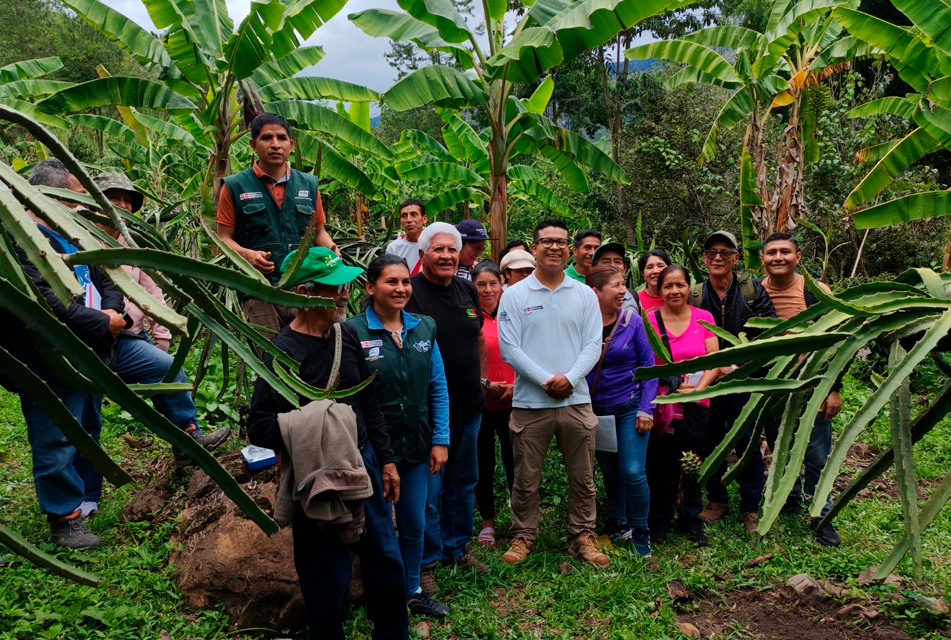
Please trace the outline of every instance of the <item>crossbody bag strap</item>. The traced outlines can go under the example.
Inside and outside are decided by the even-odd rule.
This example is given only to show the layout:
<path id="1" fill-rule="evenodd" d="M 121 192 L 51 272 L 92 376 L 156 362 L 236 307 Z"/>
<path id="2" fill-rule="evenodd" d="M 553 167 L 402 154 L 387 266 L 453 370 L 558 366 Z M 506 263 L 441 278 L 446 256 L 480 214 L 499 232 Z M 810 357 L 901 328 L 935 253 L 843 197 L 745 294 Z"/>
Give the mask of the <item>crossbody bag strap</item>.
<path id="1" fill-rule="evenodd" d="M 662 342 L 668 354 L 672 357 L 671 347 L 669 337 L 660 311 L 658 308 L 654 313 Z"/>
<path id="2" fill-rule="evenodd" d="M 611 332 L 605 340 L 597 367 L 596 374 L 590 390 L 590 396 L 593 401 L 595 392 L 603 366 L 604 360 L 611 341 L 615 334 L 620 323 L 620 317 L 614 324 Z"/>
<path id="3" fill-rule="evenodd" d="M 342 330 L 336 322 L 332 327 L 334 334 L 334 358 L 327 385 L 328 388 L 335 388 L 339 381 L 339 375 L 342 358 Z"/>

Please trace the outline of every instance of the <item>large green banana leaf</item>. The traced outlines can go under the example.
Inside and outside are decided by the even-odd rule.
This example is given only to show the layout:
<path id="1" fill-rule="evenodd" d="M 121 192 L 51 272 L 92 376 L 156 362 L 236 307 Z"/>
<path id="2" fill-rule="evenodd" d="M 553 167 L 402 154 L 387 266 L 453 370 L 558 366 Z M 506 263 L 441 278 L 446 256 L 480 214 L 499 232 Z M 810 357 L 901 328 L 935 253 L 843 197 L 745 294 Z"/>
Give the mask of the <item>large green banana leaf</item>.
<path id="1" fill-rule="evenodd" d="M 930 39 L 933 45 L 947 55 L 951 55 L 951 13 L 951 5 L 945 0 L 892 0 L 893 5 L 910 19 L 913 24 Z"/>
<path id="2" fill-rule="evenodd" d="M 416 19 L 436 28 L 441 38 L 450 43 L 460 43 L 470 41 L 474 36 L 462 15 L 451 0 L 398 0 L 399 6 Z"/>
<path id="3" fill-rule="evenodd" d="M 922 128 L 917 128 L 891 147 L 848 196 L 845 205 L 847 209 L 853 210 L 860 205 L 875 198 L 912 164 L 926 155 L 939 149 L 941 145 L 937 140 Z"/>
<path id="4" fill-rule="evenodd" d="M 684 64 L 697 69 L 709 76 L 724 82 L 739 83 L 743 80 L 737 75 L 732 65 L 728 60 L 718 53 L 700 43 L 686 40 L 665 40 L 642 45 L 626 50 L 624 56 L 630 60 L 642 60 L 655 58 Z"/>
<path id="5" fill-rule="evenodd" d="M 524 134 L 538 142 L 555 149 L 572 160 L 594 171 L 602 173 L 614 181 L 621 184 L 630 184 L 630 179 L 620 166 L 598 147 L 581 136 L 564 128 L 558 127 L 536 115 L 537 123 L 524 131 Z"/>
<path id="6" fill-rule="evenodd" d="M 329 144 L 314 135 L 301 131 L 297 133 L 298 152 L 305 161 L 314 164 L 316 174 L 319 157 L 319 176 L 329 176 L 345 185 L 355 189 L 370 198 L 377 199 L 382 197 L 382 192 L 364 172 L 338 152 Z"/>
<path id="7" fill-rule="evenodd" d="M 290 78 L 320 62 L 326 54 L 321 46 L 308 46 L 296 49 L 279 60 L 263 64 L 255 69 L 250 78 L 256 87 L 262 88 L 272 83 L 283 79 Z"/>
<path id="8" fill-rule="evenodd" d="M 160 40 L 131 20 L 98 0 L 63 0 L 64 4 L 73 10 L 87 23 L 134 57 L 140 64 L 165 69 L 172 66 L 172 61 Z"/>
<path id="9" fill-rule="evenodd" d="M 118 105 L 129 107 L 152 108 L 166 111 L 173 114 L 186 114 L 198 107 L 182 95 L 177 94 L 164 85 L 153 81 L 138 78 L 118 77 L 106 77 L 78 84 L 52 95 L 37 104 L 37 108 L 42 112 L 52 114 L 75 112 L 103 106 Z"/>
<path id="10" fill-rule="evenodd" d="M 267 102 L 282 100 L 311 100 L 328 99 L 352 102 L 368 102 L 379 101 L 380 96 L 377 92 L 362 86 L 340 80 L 310 76 L 290 77 L 276 81 L 260 89 L 258 93 L 262 101 Z"/>
<path id="11" fill-rule="evenodd" d="M 133 130 L 123 123 L 108 117 L 104 116 L 89 114 L 76 114 L 66 117 L 69 122 L 77 125 L 90 127 L 104 133 L 131 141 L 135 141 L 135 134 Z"/>
<path id="12" fill-rule="evenodd" d="M 63 64 L 59 57 L 50 57 L 33 59 L 16 62 L 0 67 L 0 83 L 9 83 L 20 80 L 33 79 L 43 76 L 56 71 L 62 68 Z"/>
<path id="13" fill-rule="evenodd" d="M 736 91 L 724 104 L 711 127 L 703 146 L 699 161 L 701 164 L 713 160 L 717 151 L 717 139 L 721 128 L 730 129 L 745 118 L 753 111 L 754 105 L 753 99 L 748 88 L 744 87 Z"/>
<path id="14" fill-rule="evenodd" d="M 347 16 L 349 20 L 365 33 L 373 37 L 384 37 L 396 42 L 411 41 L 424 50 L 429 51 L 435 50 L 451 54 L 464 69 L 471 69 L 473 65 L 473 53 L 463 45 L 446 41 L 439 34 L 438 29 L 407 14 L 383 9 L 370 9 Z"/>
<path id="15" fill-rule="evenodd" d="M 251 3 L 250 12 L 241 23 L 225 44 L 222 50 L 226 68 L 230 70 L 238 80 L 242 80 L 251 77 L 263 64 L 273 60 L 272 46 L 273 42 L 273 31 L 279 28 L 285 7 L 277 0 L 255 1 Z"/>
<path id="16" fill-rule="evenodd" d="M 323 133 L 338 139 L 355 148 L 384 159 L 392 159 L 392 152 L 374 136 L 349 120 L 349 118 L 341 116 L 334 111 L 314 103 L 295 100 L 282 100 L 266 103 L 265 108 L 284 117 L 297 127 L 304 130 Z"/>
<path id="17" fill-rule="evenodd" d="M 384 102 L 391 108 L 397 111 L 403 111 L 431 104 L 444 108 L 457 109 L 482 105 L 487 101 L 488 97 L 484 89 L 475 81 L 453 68 L 440 65 L 429 65 L 421 68 L 406 75 L 384 92 Z"/>
<path id="18" fill-rule="evenodd" d="M 764 35 L 754 30 L 734 25 L 721 25 L 698 30 L 682 37 L 679 40 L 697 43 L 715 50 L 731 49 L 736 50 L 742 48 L 755 51 L 761 51 L 767 42 Z"/>
<path id="19" fill-rule="evenodd" d="M 486 62 L 488 77 L 492 79 L 504 77 L 511 82 L 528 84 L 533 82 L 542 75 L 563 62 L 564 58 L 561 43 L 557 40 L 553 31 L 547 27 L 531 27 L 522 31 Z"/>
<path id="20" fill-rule="evenodd" d="M 951 214 L 951 191 L 934 191 L 909 195 L 868 208 L 853 215 L 852 220 L 857 229 L 869 229 L 900 224 L 916 220 L 945 216 Z"/>
<path id="21" fill-rule="evenodd" d="M 918 110 L 918 102 L 919 96 L 911 93 L 908 97 L 902 98 L 891 96 L 874 100 L 854 108 L 847 112 L 846 116 L 850 118 L 866 117 L 885 114 L 891 114 L 910 120 Z"/>

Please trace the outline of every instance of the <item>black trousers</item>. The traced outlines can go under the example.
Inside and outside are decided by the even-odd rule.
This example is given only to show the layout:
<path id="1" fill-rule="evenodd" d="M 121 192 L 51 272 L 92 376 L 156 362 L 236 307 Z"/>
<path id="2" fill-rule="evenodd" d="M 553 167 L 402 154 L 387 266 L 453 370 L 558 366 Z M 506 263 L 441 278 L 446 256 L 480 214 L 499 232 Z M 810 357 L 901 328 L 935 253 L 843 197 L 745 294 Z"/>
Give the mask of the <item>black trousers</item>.
<path id="1" fill-rule="evenodd" d="M 377 640 L 406 640 L 408 636 L 408 616 L 403 565 L 392 521 L 391 505 L 384 501 L 380 468 L 371 445 L 367 444 L 363 452 L 364 463 L 370 476 L 374 494 L 364 502 L 366 532 L 360 541 L 352 546 L 354 551 L 360 554 L 362 577 L 367 598 L 367 614 L 373 625 L 372 639 Z M 341 542 L 334 526 L 326 526 L 306 516 L 299 508 L 293 518 L 294 559 L 304 601 L 305 617 L 313 640 L 345 640 L 343 624 L 347 617 L 348 597 L 352 571 L 351 548 Z"/>
<path id="2" fill-rule="evenodd" d="M 478 475 L 479 479 L 475 489 L 475 497 L 480 514 L 483 519 L 495 519 L 494 480 L 496 457 L 496 448 L 495 439 L 497 434 L 501 452 L 502 463 L 508 488 L 511 493 L 514 479 L 514 459 L 509 434 L 509 421 L 511 409 L 497 411 L 484 410 L 477 442 Z"/>
<path id="3" fill-rule="evenodd" d="M 704 455 L 706 434 L 710 413 L 709 409 L 694 403 L 686 403 L 682 419 L 674 420 L 671 424 L 674 434 L 666 433 L 659 437 L 652 434 L 647 453 L 646 472 L 650 493 L 650 507 L 648 526 L 653 531 L 670 531 L 675 514 L 680 513 L 678 525 L 682 529 L 689 530 L 699 528 L 702 524 L 699 515 L 703 508 L 701 488 L 694 477 L 684 475 L 681 485 L 682 469 L 681 459 L 684 452 L 691 451 L 700 456 Z M 683 502 L 677 506 L 679 488 L 683 487 Z"/>

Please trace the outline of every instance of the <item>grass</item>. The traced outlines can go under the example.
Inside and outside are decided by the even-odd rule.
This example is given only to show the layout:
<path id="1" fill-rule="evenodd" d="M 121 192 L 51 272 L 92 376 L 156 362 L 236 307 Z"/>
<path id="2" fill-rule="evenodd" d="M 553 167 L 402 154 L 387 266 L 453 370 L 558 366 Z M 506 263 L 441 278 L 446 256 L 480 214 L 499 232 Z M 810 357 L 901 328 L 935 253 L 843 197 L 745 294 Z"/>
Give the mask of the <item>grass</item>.
<path id="1" fill-rule="evenodd" d="M 546 466 L 541 498 L 543 514 L 536 550 L 525 563 L 512 567 L 500 563 L 501 550 L 478 548 L 474 553 L 493 567 L 486 578 L 443 568 L 437 575 L 444 600 L 453 608 L 448 620 L 427 631 L 433 638 L 678 638 L 676 615 L 700 610 L 696 599 L 717 603 L 735 589 L 770 590 L 798 572 L 833 580 L 857 594 L 885 596 L 898 594 L 898 600 L 881 611 L 916 638 L 944 637 L 917 617 L 920 607 L 902 605 L 920 594 L 884 586 L 860 587 L 854 583 L 859 573 L 885 556 L 901 532 L 901 506 L 881 492 L 850 505 L 837 521 L 844 542 L 840 549 L 820 548 L 813 540 L 805 519 L 782 517 L 760 550 L 750 543 L 736 514 L 707 529 L 712 546 L 700 550 L 677 534 L 656 551 L 656 565 L 634 555 L 628 547 L 618 547 L 608 570 L 595 572 L 568 557 L 566 482 L 559 452 L 553 446 Z M 68 554 L 43 541 L 42 548 L 103 578 L 100 588 L 80 587 L 36 568 L 0 546 L 0 639 L 49 638 L 98 638 L 156 640 L 164 629 L 172 639 L 234 639 L 258 636 L 250 632 L 228 632 L 228 619 L 222 610 L 194 612 L 185 608 L 167 560 L 173 524 L 120 523 L 120 510 L 138 487 L 107 488 L 102 509 L 90 526 L 106 540 L 101 550 Z M 0 392 L 0 492 L 5 504 L 0 521 L 38 544 L 47 538 L 46 524 L 35 503 L 25 425 L 15 396 Z M 924 535 L 927 583 L 921 594 L 945 593 L 951 581 L 951 513 L 944 512 Z M 133 473 L 143 473 L 150 452 L 131 451 L 118 436 L 138 429 L 116 406 L 105 407 L 103 445 Z M 951 420 L 947 419 L 917 446 L 916 461 L 926 486 L 946 474 L 951 445 Z M 843 417 L 835 421 L 840 427 L 870 391 L 866 383 L 851 377 L 846 380 Z M 214 370 L 199 391 L 202 413 L 231 422 L 229 413 L 212 407 L 220 382 Z M 666 583 L 679 579 L 698 598 L 675 608 L 666 594 Z M 887 412 L 862 437 L 875 450 L 888 441 Z M 362 609 L 355 612 L 348 626 L 348 637 L 369 638 L 369 627 Z M 939 374 L 925 368 L 915 390 L 924 397 L 939 384 Z M 510 521 L 499 476 L 497 529 L 504 535 Z M 753 638 L 739 625 L 725 637 Z M 765 553 L 772 558 L 751 568 L 746 562 Z M 412 628 L 410 637 L 423 637 L 423 631 Z"/>

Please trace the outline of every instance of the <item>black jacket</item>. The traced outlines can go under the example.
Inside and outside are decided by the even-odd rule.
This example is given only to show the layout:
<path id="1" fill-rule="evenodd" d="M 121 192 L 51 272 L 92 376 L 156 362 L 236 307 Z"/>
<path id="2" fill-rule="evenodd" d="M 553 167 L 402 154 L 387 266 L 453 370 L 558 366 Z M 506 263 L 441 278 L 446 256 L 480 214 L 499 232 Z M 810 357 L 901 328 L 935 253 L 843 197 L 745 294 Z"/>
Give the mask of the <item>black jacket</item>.
<path id="1" fill-rule="evenodd" d="M 750 338 L 762 332 L 745 328 L 746 321 L 753 317 L 777 317 L 774 306 L 767 292 L 759 282 L 752 281 L 755 293 L 752 303 L 748 304 L 739 288 L 737 278 L 734 273 L 734 277 L 724 298 L 720 298 L 709 280 L 704 281 L 701 307 L 712 314 L 717 326 L 737 336 L 742 332 L 746 332 Z M 721 350 L 731 345 L 721 339 L 720 344 Z"/>
<path id="2" fill-rule="evenodd" d="M 15 247 L 17 256 L 25 275 L 31 279 L 58 319 L 107 363 L 111 360 L 116 340 L 109 331 L 109 317 L 99 310 L 87 308 L 81 296 L 68 305 L 63 305 L 56 297 L 51 288 L 20 247 Z M 11 312 L 0 310 L 0 345 L 47 382 L 53 391 L 61 395 L 72 391 L 55 374 L 38 351 L 26 326 Z M 121 314 L 124 310 L 124 295 L 99 269 L 90 266 L 90 278 L 101 295 L 101 309 L 111 309 Z M 17 391 L 16 382 L 0 374 L 0 384 L 11 391 Z M 63 247 L 51 239 L 50 244 L 57 253 L 64 253 Z M 132 322 L 128 318 L 127 325 Z"/>

